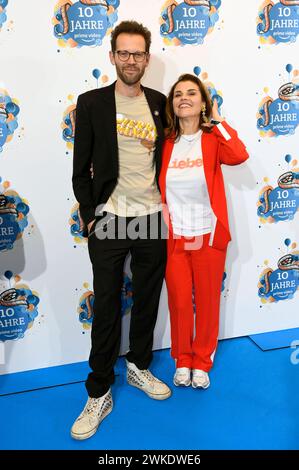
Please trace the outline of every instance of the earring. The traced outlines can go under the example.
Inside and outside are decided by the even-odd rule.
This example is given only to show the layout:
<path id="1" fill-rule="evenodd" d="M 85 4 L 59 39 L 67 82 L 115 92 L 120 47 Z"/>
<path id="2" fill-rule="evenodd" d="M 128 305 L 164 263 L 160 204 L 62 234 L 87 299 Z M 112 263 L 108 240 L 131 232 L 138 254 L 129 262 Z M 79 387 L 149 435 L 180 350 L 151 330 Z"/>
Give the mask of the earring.
<path id="1" fill-rule="evenodd" d="M 208 121 L 208 119 L 206 115 L 206 107 L 205 102 L 202 106 L 201 110 L 202 116 L 202 118 L 203 122 L 207 123 Z"/>

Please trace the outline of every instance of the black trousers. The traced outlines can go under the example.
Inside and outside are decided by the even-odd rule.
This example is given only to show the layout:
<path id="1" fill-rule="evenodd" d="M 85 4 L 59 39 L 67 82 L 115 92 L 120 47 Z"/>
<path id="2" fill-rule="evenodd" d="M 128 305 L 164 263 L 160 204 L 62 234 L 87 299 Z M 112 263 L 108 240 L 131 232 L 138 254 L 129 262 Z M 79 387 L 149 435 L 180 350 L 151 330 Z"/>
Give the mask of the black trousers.
<path id="1" fill-rule="evenodd" d="M 105 218 L 97 219 L 96 223 L 92 226 L 88 240 L 88 247 L 93 270 L 94 304 L 94 315 L 91 334 L 91 349 L 89 364 L 92 371 L 89 375 L 86 384 L 88 395 L 93 398 L 97 398 L 105 394 L 114 380 L 114 366 L 119 354 L 121 335 L 121 291 L 123 283 L 123 270 L 126 257 L 130 252 L 132 279 L 133 301 L 131 313 L 129 340 L 129 351 L 126 356 L 129 361 L 134 363 L 140 369 L 148 369 L 152 357 L 153 333 L 157 317 L 160 295 L 164 277 L 166 264 L 166 241 L 165 237 L 166 229 L 161 211 L 151 215 L 132 218 L 124 218 L 105 213 Z M 151 228 L 158 226 L 158 233 L 150 233 Z"/>

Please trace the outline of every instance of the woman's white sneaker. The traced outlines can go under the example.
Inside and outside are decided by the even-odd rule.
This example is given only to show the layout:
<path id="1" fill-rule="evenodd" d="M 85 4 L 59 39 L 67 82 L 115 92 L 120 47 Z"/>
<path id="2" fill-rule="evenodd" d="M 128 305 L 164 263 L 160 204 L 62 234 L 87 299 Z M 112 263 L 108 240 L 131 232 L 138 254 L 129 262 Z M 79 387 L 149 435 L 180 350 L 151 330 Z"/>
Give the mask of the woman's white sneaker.
<path id="1" fill-rule="evenodd" d="M 74 439 L 79 440 L 83 440 L 89 438 L 96 433 L 99 425 L 104 418 L 109 415 L 113 408 L 113 402 L 112 398 L 111 389 L 103 396 L 98 398 L 88 398 L 87 402 L 82 412 L 76 420 L 73 425 L 71 429 L 71 435 Z"/>
<path id="2" fill-rule="evenodd" d="M 185 367 L 180 367 L 182 368 L 177 368 L 174 376 L 173 381 L 174 385 L 179 386 L 189 386 L 191 383 L 191 371 L 189 368 Z"/>
<path id="3" fill-rule="evenodd" d="M 171 395 L 171 391 L 169 387 L 164 383 L 158 379 L 147 369 L 141 370 L 133 363 L 127 361 L 127 382 L 131 385 L 140 389 L 146 393 L 150 398 L 158 400 L 163 400 L 169 398 Z"/>
<path id="4" fill-rule="evenodd" d="M 192 372 L 192 387 L 195 388 L 201 388 L 205 389 L 209 387 L 210 386 L 210 382 L 209 378 L 208 373 L 202 370 L 198 369 L 193 369 Z"/>

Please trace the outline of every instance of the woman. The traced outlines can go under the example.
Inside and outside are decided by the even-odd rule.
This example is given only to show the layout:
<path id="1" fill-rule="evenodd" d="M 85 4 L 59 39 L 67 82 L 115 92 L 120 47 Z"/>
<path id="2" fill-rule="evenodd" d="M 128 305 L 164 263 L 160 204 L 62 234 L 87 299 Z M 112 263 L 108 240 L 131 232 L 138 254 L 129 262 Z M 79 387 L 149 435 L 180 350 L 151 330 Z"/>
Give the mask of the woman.
<path id="1" fill-rule="evenodd" d="M 231 238 L 230 236 L 221 164 L 236 165 L 245 161 L 249 157 L 244 145 L 237 136 L 237 132 L 230 127 L 219 114 L 216 99 L 212 105 L 209 93 L 197 77 L 189 74 L 183 74 L 172 87 L 168 97 L 166 109 L 168 124 L 163 153 L 162 167 L 159 180 L 164 211 L 168 226 L 168 258 L 166 272 L 166 279 L 171 326 L 171 354 L 177 363 L 174 379 L 175 386 L 188 386 L 192 383 L 193 388 L 207 388 L 210 384 L 208 373 L 212 366 L 218 338 L 220 296 L 227 245 Z M 195 323 L 194 318 L 193 298 L 196 306 Z"/>

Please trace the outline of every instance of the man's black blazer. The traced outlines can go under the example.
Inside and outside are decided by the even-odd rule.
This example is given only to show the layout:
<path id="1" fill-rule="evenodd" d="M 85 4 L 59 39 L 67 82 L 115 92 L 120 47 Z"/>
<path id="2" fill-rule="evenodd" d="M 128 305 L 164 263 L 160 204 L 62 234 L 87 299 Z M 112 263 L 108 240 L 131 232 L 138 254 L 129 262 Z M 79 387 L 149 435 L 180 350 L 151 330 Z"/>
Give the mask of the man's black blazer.
<path id="1" fill-rule="evenodd" d="M 74 193 L 79 205 L 80 214 L 85 226 L 83 235 L 87 235 L 86 227 L 95 217 L 95 209 L 100 204 L 105 204 L 116 186 L 119 173 L 118 144 L 117 139 L 116 120 L 115 81 L 112 85 L 99 89 L 92 90 L 78 96 L 76 111 L 76 121 L 74 147 L 73 170 L 72 180 Z M 164 137 L 165 117 L 165 108 L 166 98 L 162 93 L 146 87 L 142 87 L 154 120 L 158 135 L 154 155 L 157 185 L 161 167 L 162 147 Z M 93 179 L 90 171 L 91 163 L 93 167 Z"/>

